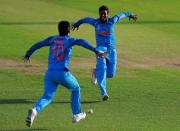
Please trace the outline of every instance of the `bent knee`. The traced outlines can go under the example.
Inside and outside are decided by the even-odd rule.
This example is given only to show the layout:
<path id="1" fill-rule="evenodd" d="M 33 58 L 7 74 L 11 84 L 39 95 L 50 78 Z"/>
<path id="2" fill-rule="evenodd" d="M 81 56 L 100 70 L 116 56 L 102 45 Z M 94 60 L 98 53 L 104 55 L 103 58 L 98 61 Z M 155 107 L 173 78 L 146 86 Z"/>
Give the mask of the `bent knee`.
<path id="1" fill-rule="evenodd" d="M 79 86 L 75 86 L 75 87 L 68 89 L 71 91 L 79 91 L 80 89 L 80 87 Z"/>
<path id="2" fill-rule="evenodd" d="M 42 98 L 44 99 L 51 100 L 54 96 L 54 94 L 44 94 Z"/>

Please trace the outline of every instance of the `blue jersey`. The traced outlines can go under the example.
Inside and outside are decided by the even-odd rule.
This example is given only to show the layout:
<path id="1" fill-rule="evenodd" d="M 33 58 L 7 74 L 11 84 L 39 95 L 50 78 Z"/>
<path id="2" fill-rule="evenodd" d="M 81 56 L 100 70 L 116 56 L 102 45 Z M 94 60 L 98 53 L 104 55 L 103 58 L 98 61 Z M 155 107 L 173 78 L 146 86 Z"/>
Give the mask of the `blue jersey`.
<path id="1" fill-rule="evenodd" d="M 128 17 L 132 14 L 128 12 L 126 13 L 120 13 L 111 18 L 107 18 L 106 22 L 101 22 L 100 18 L 96 19 L 88 17 L 81 19 L 74 24 L 78 26 L 78 27 L 82 24 L 84 23 L 89 24 L 95 27 L 96 43 L 96 45 L 97 47 L 101 46 L 99 47 L 104 47 L 108 49 L 113 49 L 115 48 L 114 41 L 115 41 L 114 38 L 114 25 L 119 21 L 117 20 L 124 18 L 124 17 Z"/>
<path id="2" fill-rule="evenodd" d="M 72 50 L 72 49 L 74 45 L 78 45 L 88 49 L 96 53 L 97 53 L 96 49 L 93 47 L 86 41 L 82 39 L 79 39 L 71 38 L 68 36 L 52 36 L 42 41 L 37 43 L 30 48 L 26 53 L 25 57 L 30 57 L 34 51 L 42 47 L 46 46 L 50 46 L 49 51 L 48 64 L 48 68 L 49 70 L 60 69 L 68 69 L 69 60 Z"/>

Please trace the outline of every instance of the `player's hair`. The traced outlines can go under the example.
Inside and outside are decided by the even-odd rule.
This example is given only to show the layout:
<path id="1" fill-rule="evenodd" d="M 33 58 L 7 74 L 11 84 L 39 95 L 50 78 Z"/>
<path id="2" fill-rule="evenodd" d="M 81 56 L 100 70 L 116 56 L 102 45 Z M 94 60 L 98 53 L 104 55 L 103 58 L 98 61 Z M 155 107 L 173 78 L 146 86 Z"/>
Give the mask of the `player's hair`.
<path id="1" fill-rule="evenodd" d="M 103 5 L 99 7 L 99 12 L 104 11 L 102 10 L 107 10 L 107 13 L 109 13 L 109 10 L 107 6 Z"/>
<path id="2" fill-rule="evenodd" d="M 58 28 L 60 36 L 64 36 L 69 34 L 67 33 L 70 33 L 70 23 L 67 21 L 60 21 L 58 25 Z"/>

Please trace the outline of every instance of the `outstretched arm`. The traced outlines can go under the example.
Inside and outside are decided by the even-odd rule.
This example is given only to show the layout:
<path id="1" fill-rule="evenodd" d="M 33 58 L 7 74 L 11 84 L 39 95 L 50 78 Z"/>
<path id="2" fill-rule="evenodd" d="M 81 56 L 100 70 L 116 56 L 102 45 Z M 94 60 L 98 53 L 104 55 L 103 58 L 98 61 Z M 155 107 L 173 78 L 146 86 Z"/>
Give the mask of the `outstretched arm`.
<path id="1" fill-rule="evenodd" d="M 45 46 L 49 46 L 50 45 L 49 41 L 51 37 L 48 38 L 35 44 L 30 48 L 29 49 L 26 53 L 23 59 L 24 59 L 24 62 L 31 61 L 29 59 L 30 57 L 36 50 L 41 48 Z"/>
<path id="2" fill-rule="evenodd" d="M 117 21 L 126 17 L 129 17 L 129 19 L 132 19 L 136 21 L 137 19 L 137 15 L 133 14 L 129 12 L 125 12 L 117 14 L 112 18 L 114 23 L 118 22 Z"/>
<path id="3" fill-rule="evenodd" d="M 99 56 L 104 56 L 104 52 L 99 51 L 95 48 L 88 42 L 85 40 L 81 39 L 77 39 L 74 41 L 73 42 L 71 45 L 72 46 L 76 45 L 81 46 L 91 51 L 92 51 Z"/>
<path id="4" fill-rule="evenodd" d="M 95 19 L 90 17 L 86 17 L 84 18 L 79 20 L 75 23 L 72 25 L 72 30 L 77 29 L 78 29 L 81 24 L 87 24 L 94 25 L 95 21 Z"/>
<path id="5" fill-rule="evenodd" d="M 76 45 L 81 46 L 87 49 L 96 53 L 97 53 L 96 48 L 95 48 L 91 45 L 90 44 L 90 43 L 85 40 L 81 39 L 76 39 L 72 44 L 72 46 Z"/>

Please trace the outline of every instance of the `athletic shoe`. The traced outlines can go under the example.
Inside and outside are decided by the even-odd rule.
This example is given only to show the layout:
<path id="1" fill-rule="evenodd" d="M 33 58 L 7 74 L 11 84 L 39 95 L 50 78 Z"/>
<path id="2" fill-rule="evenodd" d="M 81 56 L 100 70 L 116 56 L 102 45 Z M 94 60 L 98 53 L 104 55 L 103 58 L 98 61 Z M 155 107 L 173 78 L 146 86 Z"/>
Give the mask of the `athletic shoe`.
<path id="1" fill-rule="evenodd" d="M 107 101 L 109 97 L 108 94 L 104 94 L 106 95 L 102 96 L 102 100 L 105 101 Z"/>
<path id="2" fill-rule="evenodd" d="M 86 115 L 86 113 L 84 112 L 82 112 L 78 114 L 72 116 L 72 122 L 75 123 L 80 121 L 81 119 L 85 119 Z"/>
<path id="3" fill-rule="evenodd" d="M 92 72 L 92 79 L 91 80 L 94 85 L 98 84 L 97 83 L 97 79 L 95 77 L 95 69 L 93 67 Z"/>
<path id="4" fill-rule="evenodd" d="M 35 118 L 37 114 L 37 111 L 34 109 L 29 109 L 26 117 L 26 125 L 29 127 L 31 127 Z"/>

